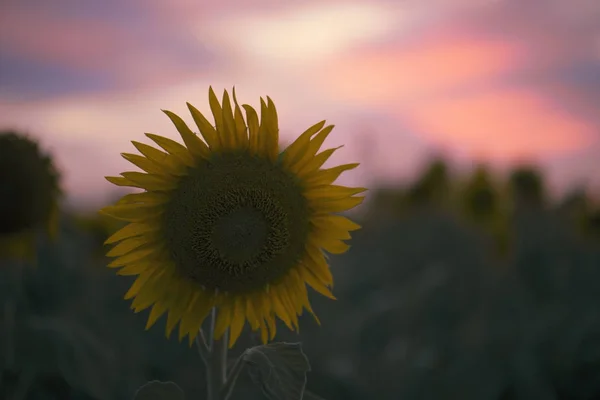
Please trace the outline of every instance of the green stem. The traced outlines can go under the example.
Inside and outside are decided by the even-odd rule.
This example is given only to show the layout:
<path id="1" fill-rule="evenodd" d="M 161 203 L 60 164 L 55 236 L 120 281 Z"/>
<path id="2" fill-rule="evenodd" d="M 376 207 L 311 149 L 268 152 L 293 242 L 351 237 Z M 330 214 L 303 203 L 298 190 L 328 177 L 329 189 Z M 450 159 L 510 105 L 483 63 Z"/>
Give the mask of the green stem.
<path id="1" fill-rule="evenodd" d="M 216 308 L 214 308 L 212 312 L 212 316 L 210 338 L 210 352 L 208 356 L 207 369 L 207 378 L 208 400 L 223 400 L 222 395 L 222 390 L 225 384 L 226 380 L 228 341 L 228 329 L 224 334 L 222 338 L 218 339 L 214 338 L 214 332 L 216 324 Z"/>
<path id="2" fill-rule="evenodd" d="M 221 392 L 221 396 L 222 400 L 229 400 L 232 394 L 237 380 L 244 366 L 244 357 L 245 353 L 242 353 L 236 361 L 233 367 L 231 368 Z"/>
<path id="3" fill-rule="evenodd" d="M 205 366 L 209 366 L 208 365 L 210 354 L 210 348 L 208 344 L 204 335 L 203 329 L 201 328 L 198 335 L 197 335 L 195 339 L 196 345 L 202 360 L 204 362 Z"/>

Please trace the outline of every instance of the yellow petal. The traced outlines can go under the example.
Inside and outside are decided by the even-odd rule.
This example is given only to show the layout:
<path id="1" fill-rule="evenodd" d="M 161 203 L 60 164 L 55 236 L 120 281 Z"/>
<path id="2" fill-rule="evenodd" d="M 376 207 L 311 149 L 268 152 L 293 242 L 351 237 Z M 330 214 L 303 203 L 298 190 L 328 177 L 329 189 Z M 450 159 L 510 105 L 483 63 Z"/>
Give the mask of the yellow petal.
<path id="1" fill-rule="evenodd" d="M 302 164 L 308 160 L 313 158 L 317 153 L 320 149 L 325 140 L 334 128 L 334 125 L 329 125 L 317 134 L 309 143 L 306 150 L 302 155 L 302 159 L 299 164 Z"/>
<path id="2" fill-rule="evenodd" d="M 190 129 L 186 124 L 179 116 L 174 113 L 167 110 L 162 110 L 169 118 L 175 126 L 183 140 L 190 153 L 195 157 L 199 159 L 204 159 L 208 158 L 209 154 L 209 150 L 206 144 L 193 132 Z"/>
<path id="3" fill-rule="evenodd" d="M 180 324 L 180 336 L 182 331 L 184 335 L 188 334 L 191 342 L 195 338 L 197 333 L 198 333 L 203 322 L 206 318 L 214 305 L 212 299 L 203 293 L 195 292 L 189 307 Z"/>
<path id="4" fill-rule="evenodd" d="M 235 86 L 233 89 L 233 97 L 235 108 L 234 112 L 235 126 L 236 141 L 241 149 L 245 149 L 248 145 L 248 138 L 247 127 L 242 113 L 236 97 Z"/>
<path id="5" fill-rule="evenodd" d="M 135 141 L 132 141 L 132 143 L 140 153 L 163 168 L 166 173 L 179 176 L 185 174 L 187 170 L 186 165 L 180 162 L 173 156 L 146 144 Z"/>
<path id="6" fill-rule="evenodd" d="M 219 309 L 217 315 L 217 320 L 216 325 L 214 331 L 214 336 L 216 339 L 220 339 L 230 325 L 232 316 L 233 310 L 232 304 L 229 303 L 229 300 L 225 300 L 223 304 L 219 306 Z"/>
<path id="7" fill-rule="evenodd" d="M 261 341 L 264 345 L 265 344 L 268 342 L 269 337 L 269 333 L 268 328 L 263 318 L 262 317 L 259 321 L 260 325 Z"/>
<path id="8" fill-rule="evenodd" d="M 307 259 L 304 265 L 322 282 L 327 285 L 331 286 L 333 282 L 333 277 L 330 270 L 329 266 L 325 258 L 325 256 L 320 249 L 312 246 L 307 247 Z"/>
<path id="9" fill-rule="evenodd" d="M 294 303 L 290 297 L 288 291 L 289 289 L 287 284 L 284 284 L 284 286 L 280 286 L 277 292 L 282 304 L 286 310 L 294 330 L 298 332 L 299 328 L 298 320 Z"/>
<path id="10" fill-rule="evenodd" d="M 139 262 L 148 258 L 153 258 L 157 256 L 161 249 L 156 248 L 152 247 L 145 247 L 129 253 L 114 260 L 107 266 L 110 267 L 119 267 L 124 266 L 131 263 L 135 263 Z"/>
<path id="11" fill-rule="evenodd" d="M 328 149 L 318 154 L 311 158 L 302 161 L 296 164 L 293 169 L 300 178 L 303 178 L 308 175 L 319 170 L 323 164 L 327 161 L 332 154 L 343 146 L 339 146 L 339 147 Z"/>
<path id="12" fill-rule="evenodd" d="M 290 330 L 294 329 L 292 325 L 291 320 L 286 308 L 281 300 L 281 298 L 278 293 L 279 290 L 277 286 L 271 288 L 274 292 L 271 298 L 273 309 L 278 317 L 281 319 Z"/>
<path id="13" fill-rule="evenodd" d="M 251 106 L 247 105 L 242 105 L 246 112 L 246 118 L 248 122 L 249 148 L 253 154 L 260 154 L 260 126 L 257 112 Z"/>
<path id="14" fill-rule="evenodd" d="M 169 277 L 164 278 L 165 272 L 164 268 L 155 272 L 152 276 L 140 289 L 133 300 L 131 308 L 133 309 L 136 314 L 146 309 L 156 302 L 164 298 L 164 294 L 169 290 L 168 282 L 164 282 Z"/>
<path id="15" fill-rule="evenodd" d="M 319 239 L 321 240 L 312 242 L 314 246 L 318 246 L 322 248 L 329 253 L 334 254 L 342 254 L 346 252 L 350 247 L 349 245 L 340 240 L 332 239 L 325 240 Z"/>
<path id="16" fill-rule="evenodd" d="M 261 109 L 260 122 L 258 134 L 258 142 L 257 155 L 262 156 L 268 157 L 269 152 L 268 150 L 270 141 L 269 136 L 270 134 L 268 121 L 269 117 L 269 112 L 266 104 L 264 100 L 260 97 Z"/>
<path id="17" fill-rule="evenodd" d="M 149 174 L 138 172 L 124 172 L 120 174 L 127 179 L 133 182 L 143 188 L 150 191 L 167 191 L 175 189 L 177 186 L 177 181 L 173 179 L 169 179 L 159 175 Z"/>
<path id="18" fill-rule="evenodd" d="M 237 297 L 233 308 L 233 312 L 230 332 L 229 341 L 229 348 L 233 347 L 233 346 L 239 337 L 243 329 L 244 324 L 246 319 L 245 308 L 245 299 Z"/>
<path id="19" fill-rule="evenodd" d="M 140 247 L 145 245 L 152 244 L 153 240 L 145 236 L 141 236 L 127 239 L 121 242 L 111 249 L 106 255 L 109 257 L 117 257 L 122 256 Z"/>
<path id="20" fill-rule="evenodd" d="M 271 99 L 267 96 L 268 106 L 267 111 L 268 109 L 267 130 L 268 134 L 266 138 L 266 149 L 267 155 L 272 162 L 274 162 L 277 160 L 279 153 L 279 132 L 278 117 L 276 109 L 274 104 Z"/>
<path id="21" fill-rule="evenodd" d="M 262 291 L 254 294 L 249 297 L 249 301 L 252 302 L 253 309 L 256 316 L 259 320 L 264 318 L 264 315 L 268 314 L 271 311 L 266 307 L 264 306 L 263 297 L 262 299 L 263 295 Z"/>
<path id="22" fill-rule="evenodd" d="M 311 137 L 315 135 L 325 125 L 326 121 L 324 120 L 317 123 L 310 127 L 306 130 L 289 146 L 285 150 L 283 154 L 283 166 L 288 167 L 294 164 L 298 161 L 302 159 L 302 154 L 308 146 Z"/>
<path id="23" fill-rule="evenodd" d="M 146 283 L 153 275 L 155 271 L 150 271 L 152 272 L 145 273 L 138 276 L 124 297 L 127 300 L 132 298 L 138 294 L 141 289 Z"/>
<path id="24" fill-rule="evenodd" d="M 252 307 L 258 319 L 260 330 L 262 343 L 266 344 L 269 338 L 269 331 L 266 322 L 266 316 L 270 314 L 270 303 L 264 301 L 264 295 L 261 291 L 250 296 L 248 300 L 252 302 Z"/>
<path id="25" fill-rule="evenodd" d="M 319 132 L 317 133 L 315 137 L 306 144 L 293 162 L 291 163 L 289 168 L 293 171 L 297 171 L 309 161 L 313 159 L 315 155 L 320 148 L 325 139 L 330 133 L 333 129 L 335 125 L 329 125 L 324 128 Z"/>
<path id="26" fill-rule="evenodd" d="M 322 199 L 338 199 L 349 198 L 349 197 L 366 191 L 366 188 L 356 188 L 334 185 L 325 185 L 323 186 L 316 186 L 310 187 L 305 190 L 304 195 L 307 199 L 311 200 Z"/>
<path id="27" fill-rule="evenodd" d="M 299 288 L 300 286 L 304 286 L 304 284 L 300 285 L 298 280 L 289 272 L 285 279 L 285 283 L 287 290 L 288 297 L 292 303 L 296 315 L 301 316 L 303 313 L 303 301 Z"/>
<path id="28" fill-rule="evenodd" d="M 144 171 L 150 173 L 159 174 L 163 174 L 164 170 L 147 158 L 143 156 L 138 155 L 129 153 L 121 153 L 121 156 L 125 159 L 138 167 Z"/>
<path id="29" fill-rule="evenodd" d="M 172 197 L 167 193 L 157 192 L 142 192 L 140 193 L 134 193 L 123 196 L 116 204 L 118 205 L 129 204 L 141 204 L 150 206 L 151 205 L 159 205 L 167 203 Z"/>
<path id="30" fill-rule="evenodd" d="M 189 300 L 191 300 L 191 295 L 189 291 L 185 291 L 177 290 L 177 287 L 172 288 L 174 297 L 170 298 L 169 310 L 168 317 L 167 315 L 166 334 L 167 338 L 170 337 L 171 333 L 186 311 L 189 304 Z"/>
<path id="31" fill-rule="evenodd" d="M 219 136 L 216 130 L 209 121 L 205 118 L 203 114 L 192 105 L 190 103 L 186 103 L 191 114 L 201 134 L 206 142 L 213 151 L 219 151 L 221 147 L 221 141 Z"/>
<path id="32" fill-rule="evenodd" d="M 145 133 L 145 135 L 170 154 L 175 157 L 188 166 L 193 167 L 195 164 L 194 159 L 188 148 L 177 142 L 168 138 L 161 136 L 149 133 Z"/>
<path id="33" fill-rule="evenodd" d="M 233 112 L 229 95 L 226 90 L 224 92 L 222 102 L 222 110 L 223 126 L 222 137 L 223 147 L 227 150 L 233 150 L 238 148 L 236 137 L 236 133 L 235 122 Z"/>
<path id="34" fill-rule="evenodd" d="M 310 203 L 315 212 L 320 213 L 333 213 L 346 211 L 351 209 L 359 205 L 364 201 L 364 197 L 349 197 L 345 198 L 331 200 L 327 199 L 316 199 L 318 200 L 311 199 Z"/>
<path id="35" fill-rule="evenodd" d="M 336 301 L 336 299 L 331 292 L 324 283 L 315 276 L 309 269 L 303 266 L 298 269 L 298 271 L 301 277 L 304 281 L 316 291 L 322 295 L 331 299 Z"/>
<path id="36" fill-rule="evenodd" d="M 359 163 L 353 163 L 351 164 L 345 164 L 337 166 L 332 168 L 321 170 L 316 171 L 310 174 L 304 178 L 304 183 L 308 186 L 312 186 L 329 185 L 333 183 L 343 172 L 353 169 L 359 166 Z"/>
<path id="37" fill-rule="evenodd" d="M 248 320 L 252 330 L 255 330 L 259 328 L 260 324 L 259 319 L 254 309 L 253 303 L 250 298 L 245 301 L 246 309 L 246 316 Z"/>
<path id="38" fill-rule="evenodd" d="M 269 328 L 269 332 L 270 336 L 269 339 L 272 340 L 275 338 L 276 334 L 276 327 L 275 318 L 274 314 L 270 313 L 272 314 L 267 315 L 265 319 Z"/>
<path id="39" fill-rule="evenodd" d="M 139 223 L 131 223 L 126 226 L 115 233 L 106 240 L 103 244 L 109 244 L 126 239 L 132 237 L 139 236 L 145 233 L 150 232 L 158 231 L 158 227 L 151 224 Z"/>
<path id="40" fill-rule="evenodd" d="M 153 305 L 153 306 L 148 318 L 145 329 L 147 330 L 151 328 L 162 315 L 166 312 L 168 308 L 165 302 L 158 302 Z"/>
<path id="41" fill-rule="evenodd" d="M 186 309 L 182 315 L 180 321 L 178 338 L 181 343 L 184 337 L 190 333 L 188 329 L 189 329 L 190 321 L 191 320 L 189 312 L 190 311 L 199 295 L 199 292 L 193 292 L 190 299 Z"/>
<path id="42" fill-rule="evenodd" d="M 308 298 L 308 294 L 305 282 L 300 276 L 297 269 L 292 269 L 290 272 L 290 276 L 293 276 L 298 283 L 299 297 L 301 299 L 303 307 L 308 310 L 318 324 L 320 325 L 320 321 L 314 312 L 311 306 L 310 302 Z"/>
<path id="43" fill-rule="evenodd" d="M 331 229 L 338 231 L 354 231 L 360 229 L 361 227 L 360 225 L 343 216 L 337 215 L 329 215 L 325 216 L 321 216 L 311 219 L 311 224 L 317 228 L 322 230 Z"/>
<path id="44" fill-rule="evenodd" d="M 324 240 L 334 239 L 339 240 L 347 240 L 351 239 L 351 235 L 347 230 L 341 229 L 337 229 L 333 227 L 326 227 L 320 228 L 314 227 L 311 234 L 315 239 L 315 241 Z"/>
<path id="45" fill-rule="evenodd" d="M 156 263 L 153 263 L 146 261 L 145 262 L 141 262 L 127 265 L 121 269 L 117 271 L 117 275 L 126 276 L 139 275 L 152 269 L 156 267 Z"/>
<path id="46" fill-rule="evenodd" d="M 139 187 L 139 186 L 127 179 L 123 177 L 118 177 L 106 176 L 105 179 L 111 183 L 112 183 L 118 186 L 129 187 Z"/>
<path id="47" fill-rule="evenodd" d="M 108 206 L 100 210 L 99 213 L 110 216 L 117 219 L 132 222 L 142 222 L 155 217 L 162 213 L 162 209 L 158 207 L 138 204 L 122 204 L 120 205 Z"/>
<path id="48" fill-rule="evenodd" d="M 215 125 L 217 133 L 221 138 L 221 145 L 224 146 L 222 135 L 224 131 L 223 120 L 223 112 L 218 100 L 212 88 L 213 87 L 209 87 L 209 105 L 215 121 Z"/>

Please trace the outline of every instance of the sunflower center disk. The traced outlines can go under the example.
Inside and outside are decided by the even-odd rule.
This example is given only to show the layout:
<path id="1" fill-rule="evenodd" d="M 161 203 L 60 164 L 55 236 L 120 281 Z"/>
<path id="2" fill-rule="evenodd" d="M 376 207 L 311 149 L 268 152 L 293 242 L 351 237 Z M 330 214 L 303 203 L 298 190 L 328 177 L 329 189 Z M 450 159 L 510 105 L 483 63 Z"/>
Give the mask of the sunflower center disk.
<path id="1" fill-rule="evenodd" d="M 268 232 L 268 224 L 265 220 L 265 217 L 255 208 L 246 206 L 238 209 L 222 217 L 215 225 L 212 239 L 215 246 L 224 257 L 228 257 L 231 262 L 241 264 L 257 256 L 264 247 Z"/>
<path id="2" fill-rule="evenodd" d="M 167 244 L 179 272 L 185 277 L 212 290 L 240 293 L 263 288 L 266 284 L 273 283 L 286 274 L 303 256 L 308 235 L 310 213 L 301 188 L 294 177 L 285 171 L 277 164 L 245 154 L 224 154 L 204 162 L 190 171 L 190 175 L 182 179 L 165 212 L 164 229 Z"/>

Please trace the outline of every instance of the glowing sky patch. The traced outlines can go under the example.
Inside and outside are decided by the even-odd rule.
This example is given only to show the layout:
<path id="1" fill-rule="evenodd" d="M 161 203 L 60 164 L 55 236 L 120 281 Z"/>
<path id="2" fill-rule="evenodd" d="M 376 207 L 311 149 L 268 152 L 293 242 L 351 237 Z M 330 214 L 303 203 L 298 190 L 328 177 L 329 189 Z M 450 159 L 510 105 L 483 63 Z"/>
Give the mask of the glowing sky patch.
<path id="1" fill-rule="evenodd" d="M 342 52 L 360 44 L 384 37 L 392 31 L 401 27 L 406 17 L 395 8 L 375 3 L 340 3 L 312 4 L 263 13 L 236 15 L 219 19 L 205 28 L 200 29 L 201 34 L 207 34 L 224 44 L 257 59 L 275 60 L 288 63 L 312 63 Z"/>

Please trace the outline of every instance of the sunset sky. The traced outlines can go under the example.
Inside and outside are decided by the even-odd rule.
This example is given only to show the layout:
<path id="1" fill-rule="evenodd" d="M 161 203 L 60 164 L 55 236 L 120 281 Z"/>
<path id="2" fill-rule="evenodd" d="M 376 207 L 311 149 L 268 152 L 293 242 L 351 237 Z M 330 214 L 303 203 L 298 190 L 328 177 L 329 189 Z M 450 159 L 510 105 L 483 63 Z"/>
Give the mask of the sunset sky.
<path id="1" fill-rule="evenodd" d="M 182 113 L 188 123 L 186 100 L 208 113 L 207 89 L 210 84 L 218 93 L 235 86 L 239 101 L 257 106 L 259 96 L 269 95 L 278 107 L 282 138 L 288 142 L 310 125 L 322 119 L 337 125 L 326 145 L 346 145 L 331 162 L 362 161 L 363 170 L 341 181 L 360 184 L 409 177 L 429 156 L 442 152 L 461 166 L 485 159 L 501 169 L 515 162 L 532 161 L 544 167 L 553 186 L 563 188 L 583 183 L 600 185 L 600 4 L 597 0 L 381 0 L 357 1 L 222 0 L 1 0 L 0 5 L 0 128 L 14 128 L 31 133 L 56 157 L 65 177 L 66 190 L 74 201 L 100 203 L 107 200 L 113 190 L 102 176 L 119 174 L 128 164 L 118 153 L 134 151 L 131 140 L 146 141 L 144 131 L 174 138 L 178 135 L 160 108 Z"/>

